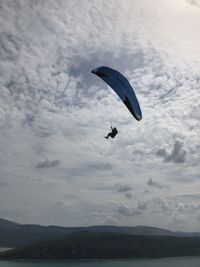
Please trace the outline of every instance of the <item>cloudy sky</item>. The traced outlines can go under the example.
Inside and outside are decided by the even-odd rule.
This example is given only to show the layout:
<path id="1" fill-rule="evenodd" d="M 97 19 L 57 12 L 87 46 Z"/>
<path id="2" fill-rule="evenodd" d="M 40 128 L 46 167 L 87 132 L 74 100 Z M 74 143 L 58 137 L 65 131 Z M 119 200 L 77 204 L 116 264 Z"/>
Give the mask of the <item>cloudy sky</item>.
<path id="1" fill-rule="evenodd" d="M 0 217 L 22 223 L 36 223 L 44 225 L 82 226 L 103 224 L 124 225 L 150 225 L 173 230 L 200 231 L 200 65 L 200 0 L 100 0 L 33 0 L 0 0 Z M 134 88 L 141 106 L 143 117 L 141 122 L 136 121 L 116 95 L 103 81 L 89 71 L 101 65 L 107 65 L 120 71 L 127 77 Z M 111 123 L 118 128 L 119 133 L 115 139 L 107 141 L 104 137 L 110 129 Z"/>

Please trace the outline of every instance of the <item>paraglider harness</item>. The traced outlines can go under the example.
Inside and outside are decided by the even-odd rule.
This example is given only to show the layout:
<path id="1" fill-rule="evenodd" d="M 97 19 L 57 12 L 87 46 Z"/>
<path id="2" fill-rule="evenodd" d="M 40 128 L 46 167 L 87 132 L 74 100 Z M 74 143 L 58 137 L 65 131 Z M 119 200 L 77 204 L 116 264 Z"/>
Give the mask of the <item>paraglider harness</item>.
<path id="1" fill-rule="evenodd" d="M 107 139 L 110 137 L 113 138 L 117 135 L 118 131 L 115 126 L 114 129 L 111 125 L 111 128 L 112 132 L 108 133 L 108 135 L 104 137 Z"/>

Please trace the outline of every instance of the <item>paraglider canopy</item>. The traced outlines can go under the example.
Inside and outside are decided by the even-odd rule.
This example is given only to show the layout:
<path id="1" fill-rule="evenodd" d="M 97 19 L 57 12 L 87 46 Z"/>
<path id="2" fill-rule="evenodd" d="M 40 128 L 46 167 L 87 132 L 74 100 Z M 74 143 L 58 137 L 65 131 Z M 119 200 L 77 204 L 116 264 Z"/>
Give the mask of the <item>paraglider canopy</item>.
<path id="1" fill-rule="evenodd" d="M 96 68 L 91 71 L 94 75 L 95 74 L 105 81 L 116 93 L 120 98 L 134 117 L 138 121 L 142 119 L 142 115 L 139 103 L 132 87 L 127 79 L 119 72 L 111 68 L 105 66 L 101 66 L 101 67 Z"/>

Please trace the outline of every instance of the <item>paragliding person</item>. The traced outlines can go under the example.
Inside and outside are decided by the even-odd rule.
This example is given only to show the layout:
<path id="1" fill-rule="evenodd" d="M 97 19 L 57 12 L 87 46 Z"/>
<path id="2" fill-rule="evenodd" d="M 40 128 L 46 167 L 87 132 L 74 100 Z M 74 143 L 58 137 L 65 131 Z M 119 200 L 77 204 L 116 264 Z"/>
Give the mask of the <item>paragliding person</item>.
<path id="1" fill-rule="evenodd" d="M 117 135 L 118 131 L 115 126 L 114 129 L 111 125 L 111 130 L 113 130 L 109 133 L 108 134 L 108 135 L 104 137 L 107 139 L 110 137 L 113 138 Z"/>
<path id="2" fill-rule="evenodd" d="M 99 77 L 107 83 L 115 92 L 123 102 L 134 118 L 139 122 L 142 118 L 142 114 L 139 103 L 136 96 L 132 86 L 130 84 L 128 80 L 121 73 L 114 69 L 105 66 L 101 66 L 92 70 L 91 72 Z M 112 131 L 112 132 L 108 133 L 108 135 L 104 138 L 108 139 L 109 137 L 114 138 L 118 132 L 116 128 L 111 127 Z"/>

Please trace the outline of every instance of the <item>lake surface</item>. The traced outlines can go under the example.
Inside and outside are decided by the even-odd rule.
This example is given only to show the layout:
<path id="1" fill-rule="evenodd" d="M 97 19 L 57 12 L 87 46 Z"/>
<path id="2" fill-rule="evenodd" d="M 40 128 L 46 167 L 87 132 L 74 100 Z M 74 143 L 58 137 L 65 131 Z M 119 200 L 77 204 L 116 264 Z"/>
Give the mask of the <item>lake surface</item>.
<path id="1" fill-rule="evenodd" d="M 44 261 L 46 262 L 36 261 L 32 262 L 28 261 L 1 261 L 0 259 L 0 267 L 55 267 L 108 267 L 189 267 L 200 267 L 200 257 L 183 257 L 179 258 L 173 258 L 153 259 L 131 260 L 107 260 L 109 261 L 104 260 L 96 261 L 98 260 L 86 261 L 63 261 L 61 262 L 57 261 L 51 262 L 53 261 Z"/>
<path id="2" fill-rule="evenodd" d="M 0 247 L 0 252 L 2 252 L 10 249 L 12 248 L 6 248 L 8 247 L 4 248 L 5 247 Z"/>

